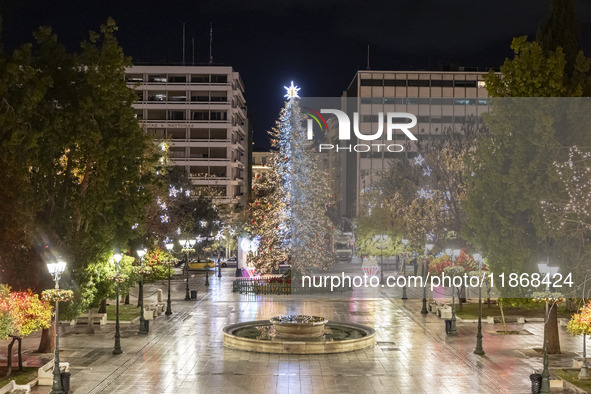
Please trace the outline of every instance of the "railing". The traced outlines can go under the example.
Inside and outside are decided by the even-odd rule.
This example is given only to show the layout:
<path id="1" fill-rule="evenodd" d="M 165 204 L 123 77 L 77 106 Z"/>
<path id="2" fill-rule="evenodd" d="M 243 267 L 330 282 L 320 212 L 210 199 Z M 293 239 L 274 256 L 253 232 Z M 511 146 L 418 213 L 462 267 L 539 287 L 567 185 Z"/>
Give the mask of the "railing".
<path id="1" fill-rule="evenodd" d="M 292 280 L 281 277 L 262 277 L 260 278 L 240 278 L 233 280 L 233 286 L 232 291 L 243 294 L 260 295 L 278 295 L 301 294 L 305 295 L 320 294 L 325 294 L 335 292 L 342 293 L 352 291 L 351 287 L 336 287 L 332 290 L 328 287 L 310 287 L 292 286 Z"/>

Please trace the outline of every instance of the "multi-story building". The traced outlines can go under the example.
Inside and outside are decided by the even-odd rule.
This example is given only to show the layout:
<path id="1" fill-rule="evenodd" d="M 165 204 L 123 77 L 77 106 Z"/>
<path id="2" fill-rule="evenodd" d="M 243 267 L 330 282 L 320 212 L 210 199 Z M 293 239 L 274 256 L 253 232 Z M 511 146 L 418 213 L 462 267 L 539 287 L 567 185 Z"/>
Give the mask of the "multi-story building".
<path id="1" fill-rule="evenodd" d="M 403 112 L 414 114 L 417 118 L 417 125 L 411 130 L 419 140 L 423 140 L 441 137 L 443 130 L 450 128 L 457 129 L 463 127 L 472 120 L 478 121 L 483 113 L 489 110 L 488 94 L 485 85 L 483 72 L 460 70 L 454 71 L 385 71 L 359 70 L 343 95 L 348 113 L 359 112 L 359 131 L 364 134 L 373 134 L 378 127 L 378 113 Z M 399 131 L 393 137 L 395 141 L 385 141 L 386 132 L 381 139 L 369 142 L 375 144 L 398 143 L 405 146 L 405 152 L 395 153 L 378 151 L 374 148 L 366 152 L 341 150 L 341 214 L 349 218 L 354 218 L 358 212 L 361 196 L 371 189 L 384 170 L 388 170 L 390 159 L 401 156 L 411 158 L 418 154 L 416 145 L 410 144 L 404 133 Z M 353 140 L 346 143 L 354 144 L 366 141 Z"/>
<path id="2" fill-rule="evenodd" d="M 269 151 L 252 151 L 252 171 L 253 183 L 256 183 L 259 176 L 263 176 L 267 173 L 273 169 L 270 165 L 270 160 L 272 157 L 273 153 Z"/>
<path id="3" fill-rule="evenodd" d="M 139 99 L 134 105 L 138 116 L 148 133 L 154 137 L 157 142 L 164 141 L 169 145 L 169 157 L 173 165 L 184 166 L 196 190 L 205 189 L 213 190 L 216 196 L 215 202 L 245 206 L 249 182 L 249 129 L 244 92 L 244 85 L 238 73 L 228 66 L 134 65 L 126 70 L 126 76 L 129 87 L 134 87 Z"/>

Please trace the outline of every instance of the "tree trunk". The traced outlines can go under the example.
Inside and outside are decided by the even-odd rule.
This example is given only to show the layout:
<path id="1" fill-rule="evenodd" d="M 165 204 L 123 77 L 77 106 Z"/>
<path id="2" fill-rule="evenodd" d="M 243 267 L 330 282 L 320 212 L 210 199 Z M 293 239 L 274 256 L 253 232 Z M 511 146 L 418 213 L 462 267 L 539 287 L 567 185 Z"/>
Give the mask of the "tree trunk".
<path id="1" fill-rule="evenodd" d="M 143 284 L 140 280 L 139 285 L 139 292 L 138 296 L 137 307 L 141 307 L 141 302 L 143 298 Z"/>
<path id="2" fill-rule="evenodd" d="M 98 311 L 98 313 L 107 313 L 107 308 L 106 310 L 107 304 L 106 305 L 107 300 L 105 299 L 103 299 L 100 304 Z"/>
<path id="3" fill-rule="evenodd" d="M 94 313 L 92 308 L 88 310 L 88 323 L 86 331 L 87 334 L 94 334 L 93 319 L 93 315 Z"/>
<path id="4" fill-rule="evenodd" d="M 558 327 L 557 307 L 557 303 L 552 303 L 548 305 L 548 313 L 546 317 L 544 328 L 544 343 L 547 348 L 548 354 L 560 354 L 560 347 Z"/>
<path id="5" fill-rule="evenodd" d="M 54 338 L 54 325 L 52 324 L 50 328 L 42 329 L 41 339 L 39 346 L 37 350 L 38 353 L 50 353 L 54 352 L 54 345 L 55 347 Z"/>
<path id="6" fill-rule="evenodd" d="M 125 297 L 124 303 L 125 305 L 129 305 L 130 303 L 130 294 L 128 293 Z"/>
<path id="7" fill-rule="evenodd" d="M 6 376 L 10 376 L 12 371 L 12 350 L 15 340 L 16 342 L 16 337 L 12 337 L 12 341 L 10 342 L 8 346 L 7 363 L 7 371 Z"/>
<path id="8" fill-rule="evenodd" d="M 19 371 L 23 371 L 22 358 L 22 339 L 21 337 L 17 337 L 18 345 L 18 359 Z"/>

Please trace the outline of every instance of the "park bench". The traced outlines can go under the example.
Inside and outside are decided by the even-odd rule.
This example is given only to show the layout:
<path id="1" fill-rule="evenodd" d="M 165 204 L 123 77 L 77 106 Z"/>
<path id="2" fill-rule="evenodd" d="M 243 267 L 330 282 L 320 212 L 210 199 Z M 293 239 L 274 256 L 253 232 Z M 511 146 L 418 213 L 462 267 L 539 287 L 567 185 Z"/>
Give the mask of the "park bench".
<path id="1" fill-rule="evenodd" d="M 54 360 L 52 360 L 38 369 L 38 386 L 52 386 L 53 382 L 53 378 Z M 60 362 L 60 372 L 69 372 L 69 362 Z"/>
<path id="2" fill-rule="evenodd" d="M 20 385 L 16 384 L 15 380 L 11 380 L 9 383 L 4 386 L 0 388 L 0 394 L 11 393 L 29 393 L 31 392 L 31 388 L 30 384 Z"/>
<path id="3" fill-rule="evenodd" d="M 157 315 L 164 313 L 165 309 L 165 304 L 156 302 L 157 303 L 152 304 L 152 309 L 154 309 L 155 310 Z"/>
<path id="4" fill-rule="evenodd" d="M 149 304 L 145 306 L 145 310 L 147 310 L 154 311 L 155 315 L 156 316 L 157 316 L 164 312 L 164 305 L 165 304 L 156 302 L 156 303 Z"/>
<path id="5" fill-rule="evenodd" d="M 93 324 L 98 324 L 102 326 L 107 324 L 107 314 L 105 313 L 93 313 Z M 74 320 L 76 325 L 77 324 L 88 324 L 88 313 L 79 316 Z"/>
<path id="6" fill-rule="evenodd" d="M 147 320 L 152 320 L 157 316 L 155 312 L 155 310 L 146 308 L 144 308 L 144 319 Z"/>
<path id="7" fill-rule="evenodd" d="M 440 318 L 445 319 L 451 319 L 452 317 L 452 309 L 451 307 L 447 305 L 442 305 L 444 306 L 438 306 L 437 309 L 437 314 Z"/>
<path id="8" fill-rule="evenodd" d="M 435 314 L 437 314 L 437 308 L 441 305 L 443 305 L 440 303 L 435 301 L 428 304 L 430 305 L 428 307 L 429 311 Z"/>

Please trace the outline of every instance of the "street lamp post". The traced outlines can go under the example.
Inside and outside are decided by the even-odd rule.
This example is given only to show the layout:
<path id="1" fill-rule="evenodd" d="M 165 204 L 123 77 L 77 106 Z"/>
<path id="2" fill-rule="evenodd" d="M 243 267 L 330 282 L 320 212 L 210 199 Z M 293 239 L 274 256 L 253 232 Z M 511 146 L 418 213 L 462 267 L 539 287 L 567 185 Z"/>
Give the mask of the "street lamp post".
<path id="1" fill-rule="evenodd" d="M 405 279 L 403 289 L 402 301 L 408 299 L 407 295 L 406 276 L 407 255 L 406 248 L 409 242 L 407 239 L 403 239 L 400 241 L 404 244 L 403 261 L 403 275 Z"/>
<path id="2" fill-rule="evenodd" d="M 147 326 L 146 321 L 144 317 L 144 302 L 143 295 L 144 275 L 142 271 L 140 282 L 139 285 L 140 286 L 139 290 L 140 304 L 140 318 L 139 335 L 147 335 L 149 331 L 149 327 Z M 136 252 L 140 259 L 140 265 L 143 270 L 144 262 L 143 258 L 147 252 L 146 249 L 138 249 Z"/>
<path id="3" fill-rule="evenodd" d="M 578 375 L 579 379 L 589 379 L 589 375 L 587 363 L 586 352 L 586 336 L 584 333 L 583 338 L 583 358 L 582 362 L 581 369 Z"/>
<path id="4" fill-rule="evenodd" d="M 59 356 L 59 342 L 58 327 L 57 323 L 59 318 L 59 302 L 56 296 L 55 305 L 54 330 L 54 340 L 55 344 L 54 355 L 54 363 L 53 378 L 51 394 L 62 394 L 64 393 L 61 382 L 61 376 Z M 57 263 L 47 263 L 48 270 L 54 279 L 55 285 L 55 290 L 59 289 L 59 281 L 61 274 L 65 271 L 66 263 L 62 261 L 58 261 Z"/>
<path id="5" fill-rule="evenodd" d="M 580 371 L 578 377 L 585 380 L 590 378 L 588 377 L 590 377 L 588 369 L 586 353 L 586 336 L 587 335 L 583 334 L 583 357 Z M 585 300 L 585 297 L 586 293 L 585 288 L 587 281 L 587 276 L 589 272 L 590 271 L 586 271 L 585 279 L 583 283 L 583 290 L 582 299 Z"/>
<path id="6" fill-rule="evenodd" d="M 186 290 L 185 301 L 190 301 L 189 278 L 189 253 L 192 249 L 196 242 L 196 239 L 192 239 L 183 239 L 179 240 L 185 254 L 185 259 L 186 281 Z"/>
<path id="7" fill-rule="evenodd" d="M 550 393 L 549 373 L 548 364 L 548 346 L 547 333 L 549 313 L 548 299 L 546 299 L 546 310 L 544 328 L 544 359 L 542 377 L 541 393 Z M 544 263 L 539 263 L 538 268 L 541 274 L 546 274 L 548 277 L 546 291 L 548 294 L 551 290 L 550 285 L 550 281 L 553 277 L 558 271 L 560 267 L 553 267 L 548 265 L 548 260 Z"/>
<path id="8" fill-rule="evenodd" d="M 423 290 L 423 294 L 422 305 L 421 314 L 426 315 L 428 314 L 427 303 L 427 298 L 426 300 L 427 292 L 427 286 L 425 272 L 426 274 L 427 262 L 427 256 L 429 252 L 433 249 L 434 245 L 435 244 L 427 243 L 425 245 L 425 256 L 423 264 L 423 277 L 425 281 L 424 283 Z"/>
<path id="9" fill-rule="evenodd" d="M 119 310 L 119 281 L 117 281 L 116 294 L 116 321 L 115 330 L 116 328 L 115 337 L 115 343 L 114 348 L 112 354 L 121 354 L 122 352 L 120 341 L 120 333 Z M 123 257 L 121 253 L 115 253 L 113 257 L 115 261 L 116 265 L 116 273 L 119 274 L 119 264 L 122 258 Z"/>
<path id="10" fill-rule="evenodd" d="M 477 336 L 476 334 L 477 340 L 476 347 L 473 354 L 481 355 L 485 354 L 482 344 L 482 296 L 481 292 L 482 288 L 482 282 L 479 285 L 479 302 L 478 315 Z M 474 260 L 478 262 L 479 270 L 479 274 L 482 274 L 482 265 L 483 259 L 482 255 L 478 253 L 474 253 L 473 256 Z M 483 275 L 481 278 L 483 279 Z"/>
<path id="11" fill-rule="evenodd" d="M 166 315 L 168 316 L 172 314 L 171 305 L 171 271 L 172 257 L 171 252 L 174 246 L 173 242 L 169 242 L 165 244 L 165 246 L 169 253 L 168 270 L 168 287 L 167 308 L 165 314 Z"/>
<path id="12" fill-rule="evenodd" d="M 452 311 L 451 326 L 449 332 L 446 334 L 454 336 L 458 334 L 456 325 L 456 321 L 455 298 L 455 287 L 452 280 Z M 459 255 L 462 251 L 459 249 L 446 249 L 446 254 L 452 257 L 452 267 L 456 266 L 455 265 L 455 260 Z"/>

